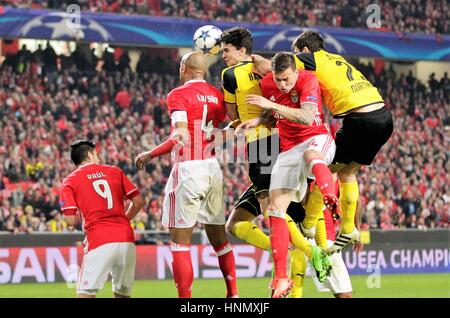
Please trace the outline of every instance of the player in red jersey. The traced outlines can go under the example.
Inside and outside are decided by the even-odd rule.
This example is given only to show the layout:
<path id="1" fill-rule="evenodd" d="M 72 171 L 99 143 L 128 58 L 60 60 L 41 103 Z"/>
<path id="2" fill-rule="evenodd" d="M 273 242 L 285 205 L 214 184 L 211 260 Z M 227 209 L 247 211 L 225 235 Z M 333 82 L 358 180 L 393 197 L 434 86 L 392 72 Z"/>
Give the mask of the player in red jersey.
<path id="1" fill-rule="evenodd" d="M 172 90 L 166 98 L 171 119 L 171 137 L 160 145 L 149 151 L 141 153 L 136 157 L 135 162 L 138 169 L 142 170 L 146 162 L 155 157 L 171 152 L 174 159 L 174 164 L 165 191 L 162 223 L 169 228 L 171 240 L 170 245 L 173 257 L 172 265 L 174 278 L 180 298 L 190 298 L 193 279 L 193 271 L 190 253 L 190 245 L 192 232 L 197 221 L 203 223 L 208 237 L 218 256 L 219 264 L 227 286 L 227 297 L 237 297 L 235 261 L 231 246 L 228 242 L 225 231 L 225 219 L 223 203 L 223 175 L 218 161 L 210 147 L 216 134 L 221 132 L 218 128 L 219 124 L 225 120 L 226 113 L 222 93 L 203 79 L 206 73 L 206 57 L 200 52 L 190 52 L 182 58 L 180 66 L 180 79 L 183 85 Z"/>
<path id="2" fill-rule="evenodd" d="M 80 298 L 90 298 L 95 297 L 98 290 L 102 288 L 111 272 L 114 296 L 118 298 L 130 297 L 134 280 L 136 257 L 134 232 L 130 225 L 130 221 L 142 208 L 144 201 L 138 189 L 133 185 L 119 168 L 111 166 L 101 165 L 95 148 L 95 144 L 87 140 L 78 140 L 71 144 L 71 158 L 77 169 L 64 179 L 62 184 L 60 206 L 68 225 L 76 225 L 81 219 L 83 230 L 86 234 L 84 245 L 85 253 L 78 280 L 77 293 Z M 131 200 L 131 204 L 125 213 L 124 198 Z"/>
<path id="3" fill-rule="evenodd" d="M 286 209 L 292 199 L 300 201 L 306 193 L 307 185 L 307 177 L 315 179 L 323 195 L 325 205 L 333 211 L 337 212 L 339 208 L 339 202 L 337 198 L 332 175 L 327 165 L 332 161 L 335 151 L 334 141 L 323 121 L 319 83 L 315 75 L 307 71 L 296 71 L 294 55 L 282 52 L 275 55 L 272 61 L 273 74 L 266 75 L 261 82 L 263 96 L 250 95 L 246 98 L 248 103 L 257 105 L 267 110 L 258 118 L 252 119 L 241 124 L 238 128 L 251 128 L 273 117 L 277 119 L 276 127 L 279 131 L 281 152 L 273 168 L 270 184 L 268 213 L 271 233 L 270 237 L 275 269 L 275 277 L 272 283 L 273 297 L 285 297 L 292 287 L 292 281 L 286 274 L 289 233 L 285 220 Z M 329 274 L 330 266 L 328 257 L 323 257 L 320 264 L 313 264 L 318 274 L 318 278 L 322 282 Z"/>

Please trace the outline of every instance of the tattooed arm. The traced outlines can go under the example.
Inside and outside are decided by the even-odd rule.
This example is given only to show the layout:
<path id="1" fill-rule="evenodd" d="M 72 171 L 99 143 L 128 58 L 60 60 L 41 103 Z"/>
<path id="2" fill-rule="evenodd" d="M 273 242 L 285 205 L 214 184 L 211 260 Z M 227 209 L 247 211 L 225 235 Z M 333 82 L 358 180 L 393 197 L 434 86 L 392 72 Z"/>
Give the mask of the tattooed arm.
<path id="1" fill-rule="evenodd" d="M 293 122 L 309 126 L 313 124 L 315 116 L 318 110 L 316 103 L 310 103 L 306 102 L 301 104 L 301 108 L 290 108 L 273 102 L 261 96 L 255 95 L 248 95 L 246 99 L 247 103 L 253 104 L 263 108 L 269 111 L 273 111 L 279 115 Z"/>
<path id="2" fill-rule="evenodd" d="M 309 126 L 313 124 L 315 116 L 318 110 L 317 105 L 310 103 L 303 103 L 299 109 L 294 108 L 290 108 L 282 105 L 276 104 L 273 109 L 276 113 L 293 122 Z"/>

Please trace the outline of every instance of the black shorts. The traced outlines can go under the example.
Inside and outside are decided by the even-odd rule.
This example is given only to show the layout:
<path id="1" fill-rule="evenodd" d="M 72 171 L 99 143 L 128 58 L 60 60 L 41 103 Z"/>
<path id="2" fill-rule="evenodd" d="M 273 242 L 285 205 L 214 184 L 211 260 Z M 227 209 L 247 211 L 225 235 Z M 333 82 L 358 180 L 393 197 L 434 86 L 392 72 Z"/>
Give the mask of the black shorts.
<path id="1" fill-rule="evenodd" d="M 261 192 L 268 191 L 270 186 L 270 181 L 272 169 L 278 156 L 279 148 L 279 143 L 271 140 L 279 137 L 276 134 L 247 143 L 247 145 L 249 168 L 249 176 L 254 188 L 256 195 L 260 194 Z M 272 149 L 273 146 L 278 148 Z"/>
<path id="2" fill-rule="evenodd" d="M 373 161 L 376 155 L 381 148 L 388 140 L 392 134 L 393 130 L 393 121 L 391 113 L 385 106 L 378 110 L 366 113 L 351 113 L 344 117 L 341 129 L 337 132 L 335 141 L 336 145 L 336 153 L 332 164 L 342 163 L 347 164 L 353 161 L 362 165 L 370 165 Z"/>
<path id="3" fill-rule="evenodd" d="M 235 205 L 235 209 L 236 208 L 240 207 L 247 211 L 251 213 L 256 217 L 262 213 L 261 210 L 260 205 L 255 192 L 254 185 L 252 185 L 244 192 Z M 291 202 L 287 209 L 287 213 L 294 221 L 296 223 L 302 222 L 305 216 L 305 210 L 300 202 Z"/>
<path id="4" fill-rule="evenodd" d="M 279 152 L 279 146 L 278 135 L 272 135 L 248 143 L 247 148 L 249 167 L 249 176 L 252 184 L 241 196 L 235 204 L 235 208 L 241 207 L 242 208 L 257 216 L 261 214 L 260 205 L 257 196 L 264 192 L 268 193 L 270 185 L 271 172 Z M 271 148 L 275 146 L 275 150 Z"/>

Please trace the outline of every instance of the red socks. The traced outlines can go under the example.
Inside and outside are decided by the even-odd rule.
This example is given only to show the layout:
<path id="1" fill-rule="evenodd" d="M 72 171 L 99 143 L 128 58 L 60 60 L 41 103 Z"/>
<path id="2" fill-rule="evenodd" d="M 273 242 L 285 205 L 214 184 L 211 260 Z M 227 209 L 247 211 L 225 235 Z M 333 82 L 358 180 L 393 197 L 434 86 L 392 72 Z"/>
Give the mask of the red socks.
<path id="1" fill-rule="evenodd" d="M 172 265 L 174 281 L 176 286 L 178 290 L 178 298 L 191 298 L 191 291 L 194 277 L 193 276 L 193 271 L 189 245 L 183 245 L 170 242 L 170 248 L 172 252 L 173 260 Z"/>
<path id="2" fill-rule="evenodd" d="M 269 210 L 268 214 L 270 223 L 270 239 L 272 251 L 272 255 L 274 263 L 275 273 L 275 277 L 280 278 L 287 278 L 287 260 L 288 256 L 289 236 L 289 232 L 287 224 L 285 219 L 278 215 L 277 216 L 277 212 Z"/>
<path id="3" fill-rule="evenodd" d="M 331 194 L 336 196 L 336 192 L 335 185 L 331 172 L 324 162 L 322 160 L 314 159 L 311 163 L 311 170 L 315 177 L 316 183 L 323 195 L 324 194 Z"/>
<path id="4" fill-rule="evenodd" d="M 234 254 L 233 254 L 231 246 L 227 241 L 221 245 L 214 247 L 218 258 L 219 265 L 226 283 L 227 289 L 227 297 L 237 296 L 238 294 L 237 290 L 236 277 L 236 270 Z"/>

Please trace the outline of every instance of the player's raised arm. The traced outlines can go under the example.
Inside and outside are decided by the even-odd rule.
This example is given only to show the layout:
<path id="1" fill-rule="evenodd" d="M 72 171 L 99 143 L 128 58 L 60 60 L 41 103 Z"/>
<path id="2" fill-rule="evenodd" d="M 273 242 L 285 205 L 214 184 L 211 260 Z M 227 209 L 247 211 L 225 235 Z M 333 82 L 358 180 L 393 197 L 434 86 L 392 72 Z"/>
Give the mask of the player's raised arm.
<path id="1" fill-rule="evenodd" d="M 263 76 L 270 72 L 271 70 L 271 61 L 261 56 L 256 54 L 252 54 L 251 56 L 254 64 L 254 72 L 262 76 Z"/>

